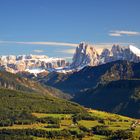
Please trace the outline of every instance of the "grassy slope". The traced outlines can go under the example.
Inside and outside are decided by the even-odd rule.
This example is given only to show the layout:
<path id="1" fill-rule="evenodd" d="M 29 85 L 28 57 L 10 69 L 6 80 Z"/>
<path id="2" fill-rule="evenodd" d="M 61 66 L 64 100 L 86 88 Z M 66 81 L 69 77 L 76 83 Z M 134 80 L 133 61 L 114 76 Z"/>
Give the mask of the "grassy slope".
<path id="1" fill-rule="evenodd" d="M 47 113 L 45 112 L 54 113 L 68 113 L 84 111 L 84 109 L 80 106 L 78 104 L 74 103 L 61 99 L 52 97 L 48 95 L 40 95 L 32 93 L 22 92 L 13 90 L 5 89 L 0 89 L 0 111 L 20 111 L 25 110 L 31 112 L 42 112 Z"/>

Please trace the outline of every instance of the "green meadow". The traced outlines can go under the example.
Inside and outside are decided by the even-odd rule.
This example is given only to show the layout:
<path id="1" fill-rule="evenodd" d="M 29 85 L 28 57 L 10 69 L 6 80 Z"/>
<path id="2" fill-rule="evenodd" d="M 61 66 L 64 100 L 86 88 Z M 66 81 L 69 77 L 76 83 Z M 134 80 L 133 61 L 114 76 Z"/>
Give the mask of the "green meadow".
<path id="1" fill-rule="evenodd" d="M 95 110 L 91 110 L 89 109 L 87 114 L 83 114 L 88 116 L 83 118 L 81 114 L 78 116 L 74 114 L 57 114 L 37 113 L 32 113 L 33 116 L 40 120 L 40 122 L 38 121 L 33 122 L 35 123 L 29 124 L 15 124 L 11 126 L 6 126 L 0 127 L 0 130 L 10 130 L 14 131 L 18 130 L 25 130 L 29 129 L 33 131 L 30 135 L 26 134 L 28 138 L 25 139 L 38 140 L 57 139 L 72 139 L 93 140 L 106 140 L 110 139 L 114 140 L 118 133 L 118 139 L 122 139 L 120 137 L 124 139 L 132 139 L 136 140 L 140 138 L 140 126 L 138 123 L 133 129 L 132 125 L 138 120 L 118 115 L 105 112 L 103 112 Z M 59 132 L 58 136 L 53 136 L 53 133 L 51 137 L 42 133 L 42 131 L 47 133 L 48 132 L 52 132 L 56 133 L 56 131 Z M 45 122 L 42 120 L 46 118 L 48 118 L 52 121 L 54 117 L 54 122 Z M 39 130 L 35 132 L 38 133 L 42 134 L 43 135 L 34 134 L 34 130 Z M 127 134 L 131 134 L 129 135 L 127 137 Z M 18 137 L 17 133 L 16 136 Z"/>

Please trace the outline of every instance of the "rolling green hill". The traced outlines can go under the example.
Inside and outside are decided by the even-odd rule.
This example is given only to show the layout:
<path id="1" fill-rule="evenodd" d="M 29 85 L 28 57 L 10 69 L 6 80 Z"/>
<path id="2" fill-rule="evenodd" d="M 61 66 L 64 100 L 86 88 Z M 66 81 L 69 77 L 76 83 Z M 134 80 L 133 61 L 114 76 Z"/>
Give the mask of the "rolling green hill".
<path id="1" fill-rule="evenodd" d="M 23 92 L 14 90 L 6 89 L 0 89 L 0 115 L 4 114 L 5 111 L 6 115 L 8 111 L 13 112 L 20 111 L 18 112 L 25 111 L 26 111 L 30 113 L 32 112 L 51 113 L 73 113 L 85 111 L 86 110 L 77 104 L 69 101 L 68 101 L 50 96 L 51 95 L 40 95 L 36 93 Z M 2 112 L 3 110 L 3 114 Z M 9 115 L 11 115 L 10 113 Z"/>
<path id="2" fill-rule="evenodd" d="M 0 89 L 0 127 L 9 126 L 13 126 L 14 124 L 19 125 L 30 125 L 36 121 L 36 117 L 33 116 L 32 113 L 37 113 L 64 114 L 87 113 L 86 109 L 75 103 L 61 99 L 53 97 L 49 95 L 41 95 L 36 93 L 24 92 L 14 90 L 6 89 Z M 47 118 L 50 120 L 47 120 L 54 121 L 50 119 L 52 118 Z"/>

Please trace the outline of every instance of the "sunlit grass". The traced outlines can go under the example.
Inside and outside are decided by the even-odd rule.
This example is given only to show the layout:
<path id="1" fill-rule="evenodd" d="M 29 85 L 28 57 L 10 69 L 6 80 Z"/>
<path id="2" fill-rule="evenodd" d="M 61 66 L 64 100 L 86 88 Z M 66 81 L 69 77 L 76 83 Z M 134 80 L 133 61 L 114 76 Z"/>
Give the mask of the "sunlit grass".
<path id="1" fill-rule="evenodd" d="M 132 121 L 133 119 L 125 116 L 117 115 L 119 114 L 114 114 L 106 112 L 96 110 L 90 109 L 89 108 L 89 113 L 93 116 L 97 116 L 97 117 L 105 119 L 109 119 L 122 120 L 120 119 L 124 120 L 128 120 Z"/>
<path id="2" fill-rule="evenodd" d="M 60 118 L 71 118 L 71 114 L 52 114 L 38 113 L 32 113 L 32 115 L 38 118 L 51 117 L 58 118 L 62 119 Z"/>
<path id="3" fill-rule="evenodd" d="M 90 110 L 90 115 L 95 117 L 95 120 L 82 120 L 78 121 L 78 124 L 74 124 L 72 120 L 72 114 L 54 114 L 36 113 L 32 113 L 35 117 L 40 118 L 49 117 L 60 118 L 60 128 L 46 128 L 45 126 L 49 125 L 46 123 L 35 123 L 28 125 L 16 125 L 4 127 L 0 127 L 0 129 L 25 129 L 29 128 L 34 129 L 40 129 L 48 131 L 53 131 L 53 130 L 57 131 L 57 130 L 59 131 L 64 129 L 78 131 L 78 132 L 81 131 L 79 127 L 79 126 L 83 126 L 89 129 L 90 129 L 93 127 L 100 125 L 106 126 L 106 129 L 113 130 L 111 131 L 122 130 L 126 130 L 131 128 L 132 121 L 134 121 L 134 119 L 131 119 L 131 118 L 118 115 L 105 112 L 93 110 Z M 99 135 L 92 134 L 94 135 L 92 136 L 87 136 L 82 139 L 83 140 L 103 140 L 107 138 L 107 137 Z M 140 132 L 140 125 L 139 125 L 135 128 L 136 129 L 132 131 L 136 139 L 137 137 L 138 139 Z M 34 140 L 47 140 L 46 138 L 42 138 L 34 137 Z M 98 121 L 101 119 L 103 119 L 103 122 Z"/>
<path id="4" fill-rule="evenodd" d="M 89 120 L 82 120 L 77 123 L 88 128 L 95 127 L 93 126 L 101 125 L 100 122 L 99 124 L 97 120 L 93 121 Z"/>

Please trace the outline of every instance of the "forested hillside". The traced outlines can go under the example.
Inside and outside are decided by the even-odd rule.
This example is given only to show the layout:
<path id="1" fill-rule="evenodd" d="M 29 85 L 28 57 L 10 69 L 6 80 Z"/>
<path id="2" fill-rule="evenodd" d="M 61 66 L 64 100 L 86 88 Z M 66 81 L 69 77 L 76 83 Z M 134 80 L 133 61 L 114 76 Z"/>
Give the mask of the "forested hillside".
<path id="1" fill-rule="evenodd" d="M 70 98 L 70 96 L 65 94 L 59 90 L 49 86 L 46 86 L 42 84 L 42 85 L 38 82 L 37 81 L 31 80 L 27 78 L 22 77 L 21 75 L 9 73 L 10 72 L 0 71 L 0 87 L 7 88 L 7 89 L 11 89 L 15 90 L 24 91 L 36 93 L 44 95 L 49 95 L 57 97 L 66 98 Z"/>
<path id="2" fill-rule="evenodd" d="M 140 105 L 140 95 L 139 97 L 140 89 L 140 63 L 136 63 L 125 61 L 117 61 L 109 63 L 98 66 L 93 66 L 95 67 L 88 66 L 77 72 L 65 74 L 59 73 L 52 73 L 47 76 L 47 77 L 39 79 L 39 81 L 47 85 L 50 85 L 59 89 L 73 96 L 73 101 L 77 102 L 82 105 L 96 109 L 107 111 L 124 115 L 139 118 L 140 116 L 140 109 L 139 111 Z"/>

